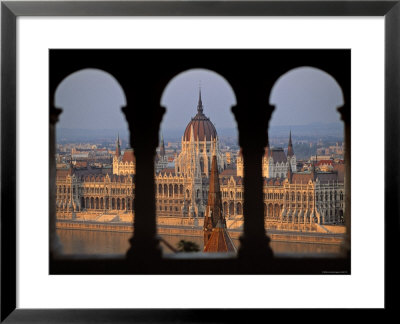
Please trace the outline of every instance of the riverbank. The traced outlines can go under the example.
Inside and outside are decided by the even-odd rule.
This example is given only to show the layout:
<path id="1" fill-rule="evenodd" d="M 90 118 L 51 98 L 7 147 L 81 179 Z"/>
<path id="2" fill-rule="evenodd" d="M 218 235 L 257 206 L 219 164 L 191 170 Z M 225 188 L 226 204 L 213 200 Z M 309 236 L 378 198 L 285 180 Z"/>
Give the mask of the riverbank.
<path id="1" fill-rule="evenodd" d="M 338 245 L 343 243 L 345 237 L 344 233 L 327 232 L 313 231 L 269 229 L 267 228 L 268 235 L 273 242 L 283 242 L 327 244 L 331 244 Z M 59 219 L 56 223 L 56 228 L 66 230 L 100 231 L 101 232 L 133 233 L 133 224 L 130 222 L 101 222 L 90 220 L 73 220 Z M 173 222 L 172 219 L 160 219 L 157 223 L 157 231 L 159 235 L 194 237 L 203 237 L 203 225 L 201 219 L 193 220 L 185 219 L 178 222 Z M 242 233 L 241 225 L 233 228 L 228 227 L 228 231 L 232 239 L 239 239 Z"/>

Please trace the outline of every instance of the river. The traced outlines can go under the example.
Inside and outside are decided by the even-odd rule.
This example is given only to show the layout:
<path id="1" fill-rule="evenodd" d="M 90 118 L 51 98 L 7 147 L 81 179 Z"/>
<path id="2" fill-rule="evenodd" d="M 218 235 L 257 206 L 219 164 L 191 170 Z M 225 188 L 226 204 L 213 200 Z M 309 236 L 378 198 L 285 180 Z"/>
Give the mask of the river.
<path id="1" fill-rule="evenodd" d="M 130 233 L 108 232 L 80 230 L 56 229 L 63 247 L 63 254 L 124 254 L 129 247 Z M 334 244 L 303 243 L 293 242 L 285 242 L 271 241 L 271 247 L 274 253 L 294 253 L 302 255 L 324 253 L 340 253 L 340 244 Z M 162 235 L 160 236 L 175 248 L 180 240 L 184 240 L 191 241 L 197 244 L 202 251 L 203 247 L 203 237 L 199 236 L 173 235 Z M 165 244 L 161 243 L 163 253 L 174 253 Z M 238 239 L 232 239 L 238 249 L 240 243 Z"/>

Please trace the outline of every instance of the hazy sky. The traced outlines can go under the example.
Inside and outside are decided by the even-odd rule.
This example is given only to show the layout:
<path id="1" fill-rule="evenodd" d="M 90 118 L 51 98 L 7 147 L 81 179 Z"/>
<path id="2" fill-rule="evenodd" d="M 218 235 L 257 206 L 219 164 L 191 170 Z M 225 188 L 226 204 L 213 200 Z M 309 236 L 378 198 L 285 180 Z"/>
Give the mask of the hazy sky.
<path id="1" fill-rule="evenodd" d="M 62 128 L 107 129 L 126 129 L 127 125 L 120 109 L 126 104 L 125 95 L 115 79 L 110 75 L 102 71 L 93 69 L 87 69 L 75 73 L 63 80 L 56 92 L 56 106 L 63 109 L 58 126 Z M 295 69 L 281 77 L 275 84 L 270 97 L 270 103 L 276 105 L 270 125 L 303 125 L 311 123 L 327 123 L 339 121 L 339 115 L 336 110 L 343 102 L 341 90 L 332 77 L 322 71 L 312 68 L 305 67 Z M 236 103 L 234 92 L 226 81 L 216 73 L 208 70 L 194 69 L 182 73 L 172 79 L 166 88 L 161 99 L 161 104 L 167 108 L 161 127 L 161 131 L 172 130 L 184 130 L 190 119 L 197 113 L 197 108 L 199 84 L 201 84 L 204 112 L 211 120 L 218 129 L 236 127 L 233 115 L 230 111 L 230 107 Z"/>
<path id="2" fill-rule="evenodd" d="M 273 87 L 270 98 L 270 104 L 275 106 L 271 121 L 271 125 L 306 125 L 312 123 L 326 123 L 337 122 L 340 120 L 340 116 L 336 109 L 343 105 L 343 97 L 342 90 L 331 76 L 320 70 L 309 67 L 302 67 L 294 69 L 280 77 Z"/>

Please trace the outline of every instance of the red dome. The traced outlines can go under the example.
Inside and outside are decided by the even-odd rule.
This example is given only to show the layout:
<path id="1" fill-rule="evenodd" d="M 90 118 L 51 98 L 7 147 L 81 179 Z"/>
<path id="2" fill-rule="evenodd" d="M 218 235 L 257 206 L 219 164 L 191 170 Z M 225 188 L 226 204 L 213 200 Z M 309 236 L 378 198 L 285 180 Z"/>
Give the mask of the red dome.
<path id="1" fill-rule="evenodd" d="M 189 123 L 186 128 L 184 135 L 184 141 L 190 141 L 191 135 L 191 130 L 193 125 L 194 140 L 205 141 L 210 141 L 212 136 L 213 140 L 217 137 L 217 133 L 215 128 L 211 121 L 203 114 L 197 114 Z"/>
<path id="2" fill-rule="evenodd" d="M 199 100 L 197 108 L 198 112 L 196 116 L 190 121 L 185 130 L 184 135 L 184 141 L 190 141 L 191 135 L 191 130 L 193 125 L 194 140 L 205 141 L 210 141 L 212 137 L 214 139 L 218 136 L 215 128 L 213 124 L 208 117 L 203 114 L 203 107 L 201 97 L 201 93 L 199 93 Z"/>

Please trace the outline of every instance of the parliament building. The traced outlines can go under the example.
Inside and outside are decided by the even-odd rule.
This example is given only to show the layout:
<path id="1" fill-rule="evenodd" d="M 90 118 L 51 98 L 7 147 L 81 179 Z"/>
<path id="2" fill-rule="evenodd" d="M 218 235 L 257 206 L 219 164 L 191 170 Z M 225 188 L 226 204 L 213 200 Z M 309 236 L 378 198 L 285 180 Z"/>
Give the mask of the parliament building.
<path id="1" fill-rule="evenodd" d="M 191 218 L 206 218 L 212 168 L 214 159 L 214 178 L 218 174 L 223 219 L 242 220 L 244 195 L 243 184 L 243 159 L 240 151 L 235 162 L 227 161 L 225 156 L 221 151 L 217 131 L 210 119 L 204 114 L 201 93 L 199 92 L 197 114 L 190 120 L 181 139 L 181 152 L 174 158 L 174 167 L 169 167 L 162 136 L 159 151 L 155 158 L 155 187 L 157 216 Z M 320 171 L 313 162 L 309 170 L 301 172 L 297 170 L 297 163 L 290 132 L 287 149 L 266 147 L 262 163 L 264 210 L 266 226 L 274 228 L 275 224 L 302 224 L 303 226 L 315 224 L 338 224 L 343 222 L 344 208 L 344 164 L 330 171 Z M 84 218 L 100 221 L 115 221 L 132 222 L 134 215 L 135 178 L 135 156 L 132 149 L 121 150 L 118 136 L 111 168 L 77 168 L 72 163 L 67 167 L 57 169 L 56 183 L 57 187 L 56 204 L 57 218 L 77 219 Z"/>

